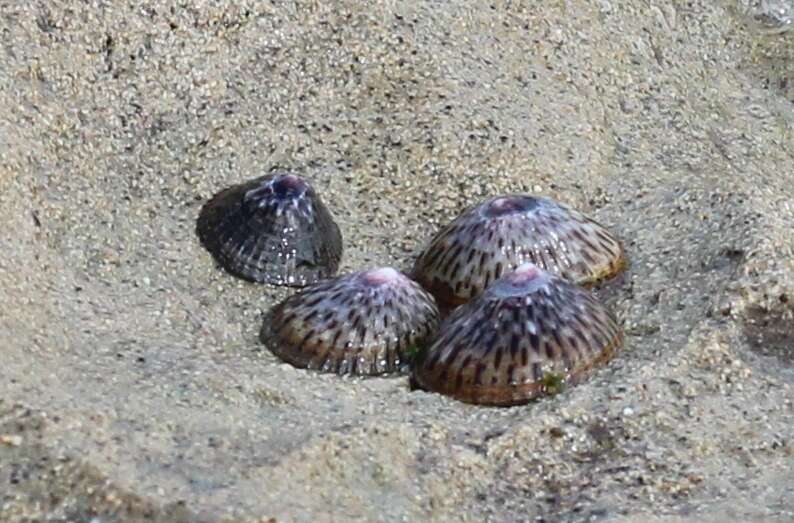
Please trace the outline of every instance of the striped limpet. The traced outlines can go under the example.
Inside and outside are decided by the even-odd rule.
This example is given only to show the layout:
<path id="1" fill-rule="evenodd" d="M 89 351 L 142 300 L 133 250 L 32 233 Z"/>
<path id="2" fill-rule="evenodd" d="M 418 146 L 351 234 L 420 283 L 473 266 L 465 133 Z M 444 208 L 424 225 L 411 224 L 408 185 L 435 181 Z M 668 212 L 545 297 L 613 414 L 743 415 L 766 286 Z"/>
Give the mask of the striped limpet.
<path id="1" fill-rule="evenodd" d="M 341 233 L 332 216 L 308 182 L 293 174 L 275 174 L 265 176 L 225 189 L 214 196 L 202 209 L 197 222 L 197 233 L 202 243 L 224 269 L 233 274 L 248 280 L 277 285 L 301 287 L 336 274 L 342 253 L 342 240 Z"/>
<path id="2" fill-rule="evenodd" d="M 555 392 L 564 384 L 576 383 L 592 368 L 609 360 L 621 343 L 622 334 L 614 316 L 585 289 L 544 271 L 533 264 L 524 264 L 492 284 L 481 296 L 458 308 L 443 322 L 433 344 L 420 353 L 413 371 L 414 381 L 422 388 L 444 394 L 469 403 L 506 406 L 524 403 L 541 395 Z"/>
<path id="3" fill-rule="evenodd" d="M 626 264 L 625 254 L 620 242 L 601 225 L 579 212 L 547 198 L 518 195 L 508 195 L 491 198 L 465 211 L 435 236 L 416 260 L 411 276 L 433 294 L 442 306 L 454 306 L 464 303 L 477 296 L 504 273 L 526 262 L 531 262 L 548 271 L 580 284 L 588 284 L 617 274 Z"/>
<path id="4" fill-rule="evenodd" d="M 398 371 L 403 363 L 436 332 L 439 319 L 439 313 L 432 296 L 405 275 L 392 268 L 386 267 L 358 272 L 324 281 L 304 289 L 274 307 L 266 319 L 261 332 L 261 340 L 276 355 L 294 366 L 339 374 L 376 375 Z"/>

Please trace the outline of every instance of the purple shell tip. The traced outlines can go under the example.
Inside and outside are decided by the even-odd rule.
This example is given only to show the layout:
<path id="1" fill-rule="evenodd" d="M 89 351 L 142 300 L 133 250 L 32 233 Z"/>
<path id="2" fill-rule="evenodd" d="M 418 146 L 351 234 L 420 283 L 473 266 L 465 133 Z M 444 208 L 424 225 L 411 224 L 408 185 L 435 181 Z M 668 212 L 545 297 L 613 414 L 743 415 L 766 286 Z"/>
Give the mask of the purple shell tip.
<path id="1" fill-rule="evenodd" d="M 537 199 L 532 197 L 511 195 L 511 196 L 496 197 L 484 206 L 484 214 L 489 217 L 494 217 L 521 212 L 527 212 L 537 207 L 539 203 Z"/>
<path id="2" fill-rule="evenodd" d="M 392 284 L 396 283 L 406 278 L 401 273 L 394 269 L 389 267 L 368 270 L 362 274 L 363 280 L 367 283 L 373 285 Z"/>
<path id="3" fill-rule="evenodd" d="M 532 263 L 525 263 L 492 284 L 485 293 L 498 298 L 506 298 L 516 296 L 522 296 L 533 292 L 549 282 L 549 275 Z"/>
<path id="4" fill-rule="evenodd" d="M 283 190 L 290 190 L 295 191 L 304 190 L 306 187 L 306 183 L 298 176 L 290 174 L 278 176 L 274 181 L 274 188 L 276 191 Z"/>

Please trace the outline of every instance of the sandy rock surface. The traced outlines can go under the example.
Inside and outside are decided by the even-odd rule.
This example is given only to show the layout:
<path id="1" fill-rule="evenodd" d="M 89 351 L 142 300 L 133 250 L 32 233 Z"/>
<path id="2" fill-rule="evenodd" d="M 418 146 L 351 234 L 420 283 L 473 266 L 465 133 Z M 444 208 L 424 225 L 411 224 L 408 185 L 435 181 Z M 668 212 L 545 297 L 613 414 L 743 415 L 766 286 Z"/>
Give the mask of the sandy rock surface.
<path id="1" fill-rule="evenodd" d="M 728 8 L 734 2 L 653 0 L 537 2 L 252 1 L 0 2 L 0 521 L 27 521 L 790 521 L 794 520 L 794 39 L 791 34 L 763 36 L 742 25 Z M 616 358 L 587 382 L 550 399 L 511 409 L 479 408 L 408 388 L 408 378 L 344 379 L 292 369 L 264 349 L 257 337 L 264 311 L 291 291 L 242 282 L 217 269 L 193 233 L 199 208 L 214 192 L 279 166 L 309 177 L 337 218 L 346 241 L 342 272 L 383 264 L 407 268 L 431 233 L 467 206 L 500 191 L 549 195 L 596 217 L 624 240 L 632 266 L 604 295 L 625 326 L 626 344 Z"/>

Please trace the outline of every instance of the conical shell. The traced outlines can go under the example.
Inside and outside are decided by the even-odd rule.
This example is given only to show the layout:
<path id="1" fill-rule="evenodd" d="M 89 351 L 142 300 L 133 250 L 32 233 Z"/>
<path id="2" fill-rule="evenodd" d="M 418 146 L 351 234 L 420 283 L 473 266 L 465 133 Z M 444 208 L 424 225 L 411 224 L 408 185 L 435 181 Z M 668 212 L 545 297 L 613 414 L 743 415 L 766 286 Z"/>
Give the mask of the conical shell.
<path id="1" fill-rule="evenodd" d="M 621 343 L 622 335 L 614 316 L 585 289 L 548 273 L 531 264 L 525 264 L 495 282 L 478 298 L 458 308 L 441 324 L 437 337 L 427 350 L 421 353 L 414 368 L 414 380 L 421 388 L 451 396 L 465 402 L 481 404 L 506 406 L 524 403 L 545 393 L 555 392 L 561 385 L 575 383 L 594 367 L 608 360 Z"/>
<path id="2" fill-rule="evenodd" d="M 580 284 L 585 284 L 613 276 L 625 266 L 626 260 L 621 243 L 601 225 L 581 213 L 547 198 L 518 195 L 508 195 L 491 198 L 465 211 L 435 236 L 415 262 L 411 276 L 433 294 L 441 306 L 455 306 L 466 302 L 482 293 L 489 284 L 505 273 L 526 262 L 531 262 L 548 271 Z"/>
<path id="3" fill-rule="evenodd" d="M 439 314 L 432 296 L 405 275 L 391 268 L 379 268 L 338 277 L 318 283 L 288 298 L 273 309 L 266 319 L 261 332 L 261 339 L 272 352 L 294 366 L 343 375 L 376 375 L 398 371 L 403 363 L 434 334 L 438 326 Z"/>
<path id="4" fill-rule="evenodd" d="M 233 274 L 248 280 L 277 285 L 301 287 L 336 274 L 342 253 L 342 240 L 341 233 L 331 214 L 309 183 L 293 174 L 275 174 L 265 176 L 226 189 L 217 194 L 203 207 L 197 222 L 197 233 L 202 243 L 224 269 Z"/>

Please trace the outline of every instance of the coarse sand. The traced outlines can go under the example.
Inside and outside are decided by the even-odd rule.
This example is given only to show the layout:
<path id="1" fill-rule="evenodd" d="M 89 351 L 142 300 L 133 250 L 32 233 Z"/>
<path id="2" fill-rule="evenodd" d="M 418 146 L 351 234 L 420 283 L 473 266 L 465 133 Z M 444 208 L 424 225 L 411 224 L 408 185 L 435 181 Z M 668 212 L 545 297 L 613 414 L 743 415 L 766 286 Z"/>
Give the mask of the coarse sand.
<path id="1" fill-rule="evenodd" d="M 677 522 L 794 521 L 794 32 L 766 36 L 744 25 L 727 1 L 606 0 L 457 2 L 156 0 L 142 2 L 0 1 L 0 522 L 541 521 Z M 602 291 L 627 333 L 623 350 L 587 382 L 526 406 L 505 409 L 477 407 L 409 388 L 408 377 L 346 379 L 294 369 L 265 350 L 257 337 L 265 311 L 293 290 L 243 282 L 218 269 L 194 234 L 199 208 L 214 192 L 276 168 L 287 168 L 311 180 L 343 229 L 345 248 L 341 273 L 385 264 L 407 269 L 432 233 L 466 207 L 492 194 L 522 192 L 550 196 L 590 214 L 626 242 L 629 272 Z"/>

